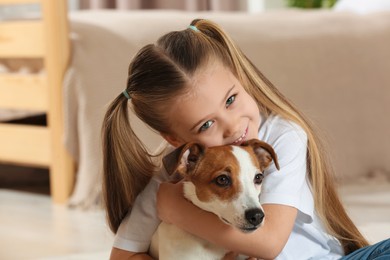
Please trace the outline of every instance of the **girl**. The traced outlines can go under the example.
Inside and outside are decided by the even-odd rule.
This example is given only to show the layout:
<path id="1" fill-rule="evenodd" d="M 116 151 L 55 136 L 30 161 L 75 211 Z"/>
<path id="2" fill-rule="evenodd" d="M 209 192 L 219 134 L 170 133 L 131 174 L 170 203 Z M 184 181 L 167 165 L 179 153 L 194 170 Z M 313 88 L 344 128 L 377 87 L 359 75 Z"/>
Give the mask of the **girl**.
<path id="1" fill-rule="evenodd" d="M 218 26 L 208 20 L 194 20 L 188 29 L 169 33 L 161 37 L 156 44 L 147 45 L 136 55 L 130 65 L 126 90 L 117 97 L 108 108 L 103 126 L 104 170 L 104 196 L 110 228 L 116 235 L 111 259 L 149 259 L 147 253 L 151 238 L 161 219 L 232 251 L 250 256 L 268 259 L 337 259 L 364 247 L 363 253 L 373 250 L 357 229 L 346 213 L 335 191 L 331 168 L 319 138 L 310 123 L 295 106 L 272 85 Z M 248 139 L 258 138 L 272 145 L 279 158 L 280 172 L 273 167 L 266 170 L 260 199 L 266 215 L 264 225 L 253 233 L 243 234 L 221 222 L 215 215 L 202 211 L 183 198 L 181 184 L 159 183 L 169 181 L 169 176 L 133 132 L 128 117 L 129 103 L 139 118 L 160 134 L 174 148 L 187 142 L 196 141 L 208 146 L 239 144 Z M 390 240 L 378 245 L 383 252 L 389 248 Z M 224 258 L 234 257 L 233 253 Z"/>

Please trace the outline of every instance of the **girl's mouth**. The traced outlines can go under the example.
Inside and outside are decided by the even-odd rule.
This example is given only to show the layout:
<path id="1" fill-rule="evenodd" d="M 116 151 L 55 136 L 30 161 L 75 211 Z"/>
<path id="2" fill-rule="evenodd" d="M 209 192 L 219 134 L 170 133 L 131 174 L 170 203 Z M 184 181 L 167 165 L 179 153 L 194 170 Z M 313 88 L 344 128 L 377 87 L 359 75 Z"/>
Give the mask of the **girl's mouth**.
<path id="1" fill-rule="evenodd" d="M 248 132 L 248 128 L 246 128 L 245 132 L 236 140 L 232 143 L 235 145 L 240 144 L 242 142 L 243 142 Z"/>

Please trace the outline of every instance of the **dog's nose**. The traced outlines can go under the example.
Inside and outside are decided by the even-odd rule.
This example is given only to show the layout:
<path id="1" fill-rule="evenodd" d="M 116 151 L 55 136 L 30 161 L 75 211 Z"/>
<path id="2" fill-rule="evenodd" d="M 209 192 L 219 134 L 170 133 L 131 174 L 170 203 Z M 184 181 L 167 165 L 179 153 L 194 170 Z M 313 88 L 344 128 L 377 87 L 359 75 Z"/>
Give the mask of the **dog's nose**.
<path id="1" fill-rule="evenodd" d="M 257 226 L 262 223 L 262 222 L 264 218 L 264 214 L 262 210 L 258 208 L 253 208 L 245 211 L 245 217 L 247 221 L 251 224 L 255 226 Z"/>

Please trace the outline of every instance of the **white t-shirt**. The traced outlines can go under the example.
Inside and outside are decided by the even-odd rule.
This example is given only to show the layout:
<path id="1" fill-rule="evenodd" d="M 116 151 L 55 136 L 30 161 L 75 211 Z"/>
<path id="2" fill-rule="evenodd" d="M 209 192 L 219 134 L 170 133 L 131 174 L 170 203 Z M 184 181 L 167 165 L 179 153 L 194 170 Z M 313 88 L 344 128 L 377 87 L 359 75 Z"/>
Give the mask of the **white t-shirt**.
<path id="1" fill-rule="evenodd" d="M 307 148 L 307 138 L 306 134 L 302 128 L 296 124 L 283 119 L 278 116 L 271 116 L 261 125 L 258 137 L 272 146 L 277 154 L 280 167 L 278 172 L 273 163 L 265 172 L 260 199 L 261 204 L 279 204 L 291 206 L 298 209 L 298 214 L 291 234 L 285 246 L 280 254 L 276 259 L 338 259 L 343 255 L 343 251 L 340 242 L 335 238 L 327 233 L 322 226 L 321 222 L 315 212 L 314 205 L 314 201 L 307 175 L 307 166 L 306 162 Z"/>
<path id="2" fill-rule="evenodd" d="M 278 172 L 273 163 L 265 172 L 260 200 L 262 204 L 272 203 L 291 206 L 298 209 L 298 213 L 293 230 L 283 250 L 277 259 L 339 259 L 343 254 L 342 248 L 338 240 L 326 233 L 314 210 L 314 201 L 307 178 L 306 165 L 307 135 L 299 126 L 278 116 L 269 116 L 261 125 L 258 138 L 272 146 L 277 154 L 280 167 Z M 147 252 L 152 236 L 161 221 L 157 218 L 156 205 L 156 195 L 160 182 L 168 180 L 167 172 L 162 172 L 160 176 L 154 177 L 136 199 L 133 209 L 127 215 L 121 224 L 115 237 L 114 247 L 133 252 Z"/>

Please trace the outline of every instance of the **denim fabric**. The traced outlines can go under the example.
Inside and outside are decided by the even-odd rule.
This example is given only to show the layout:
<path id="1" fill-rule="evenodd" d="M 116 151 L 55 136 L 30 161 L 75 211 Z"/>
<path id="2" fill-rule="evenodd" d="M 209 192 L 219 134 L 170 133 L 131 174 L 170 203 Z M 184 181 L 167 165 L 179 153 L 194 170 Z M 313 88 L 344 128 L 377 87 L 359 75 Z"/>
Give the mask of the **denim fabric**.
<path id="1" fill-rule="evenodd" d="M 352 253 L 348 255 L 341 258 L 339 259 L 342 260 L 375 260 L 390 260 L 390 238 L 385 240 L 384 240 L 373 245 L 368 246 L 355 251 Z"/>

